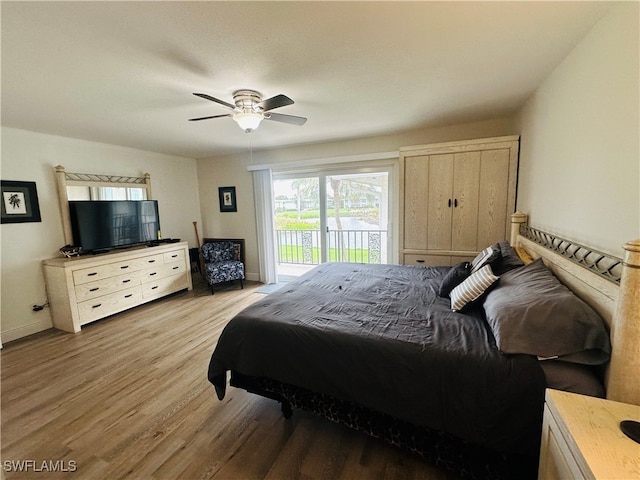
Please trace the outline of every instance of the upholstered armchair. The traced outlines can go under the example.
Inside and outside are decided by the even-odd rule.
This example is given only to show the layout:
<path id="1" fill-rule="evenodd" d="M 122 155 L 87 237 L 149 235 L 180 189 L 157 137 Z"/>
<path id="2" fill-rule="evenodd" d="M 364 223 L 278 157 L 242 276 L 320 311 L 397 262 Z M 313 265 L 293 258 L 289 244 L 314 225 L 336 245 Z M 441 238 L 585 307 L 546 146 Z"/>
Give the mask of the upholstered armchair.
<path id="1" fill-rule="evenodd" d="M 230 241 L 214 241 L 216 242 L 206 243 L 202 246 L 202 254 L 204 262 L 204 275 L 211 289 L 211 293 L 214 294 L 214 285 L 239 279 L 241 288 L 243 288 L 244 270 L 244 265 L 242 261 L 240 252 L 241 244 Z"/>

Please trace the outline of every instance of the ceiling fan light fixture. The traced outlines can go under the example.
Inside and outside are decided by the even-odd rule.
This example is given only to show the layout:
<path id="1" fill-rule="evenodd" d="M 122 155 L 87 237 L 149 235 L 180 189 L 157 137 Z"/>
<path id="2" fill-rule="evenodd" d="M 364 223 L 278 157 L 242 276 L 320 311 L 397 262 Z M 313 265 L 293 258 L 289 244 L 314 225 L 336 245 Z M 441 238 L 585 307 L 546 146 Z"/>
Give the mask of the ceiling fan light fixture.
<path id="1" fill-rule="evenodd" d="M 205 120 L 223 117 L 230 117 L 237 122 L 242 130 L 249 133 L 257 128 L 263 119 L 295 125 L 303 125 L 307 120 L 306 118 L 297 116 L 270 112 L 275 109 L 294 104 L 294 101 L 285 95 L 280 94 L 267 99 L 263 101 L 261 93 L 254 90 L 238 90 L 233 93 L 234 106 L 227 102 L 203 93 L 193 93 L 194 95 L 221 105 L 231 111 L 230 113 L 189 119 L 189 121 L 196 121 Z"/>
<path id="2" fill-rule="evenodd" d="M 237 122 L 241 129 L 248 133 L 256 129 L 264 117 L 263 113 L 257 112 L 252 111 L 246 112 L 247 111 L 234 114 L 232 118 Z"/>

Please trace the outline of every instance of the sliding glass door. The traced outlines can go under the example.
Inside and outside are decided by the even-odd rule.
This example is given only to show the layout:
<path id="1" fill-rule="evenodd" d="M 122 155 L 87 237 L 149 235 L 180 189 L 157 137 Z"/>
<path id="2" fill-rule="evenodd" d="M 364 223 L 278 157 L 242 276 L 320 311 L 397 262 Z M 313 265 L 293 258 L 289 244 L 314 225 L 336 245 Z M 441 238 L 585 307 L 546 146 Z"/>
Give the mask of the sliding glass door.
<path id="1" fill-rule="evenodd" d="M 375 172 L 326 175 L 326 206 L 327 260 L 334 262 L 382 263 L 387 263 L 388 203 L 388 172 Z"/>
<path id="2" fill-rule="evenodd" d="M 278 273 L 279 279 L 284 280 L 296 277 L 323 262 L 387 263 L 389 256 L 389 197 L 388 192 L 389 172 L 383 169 L 354 169 L 304 174 L 274 174 L 273 187 L 275 207 L 275 221 Z"/>
<path id="3" fill-rule="evenodd" d="M 320 219 L 320 180 L 318 176 L 308 176 L 274 175 L 273 186 L 275 213 L 274 223 L 275 227 L 278 280 L 286 280 L 301 275 L 322 261 L 324 247 L 320 233 L 321 224 Z"/>

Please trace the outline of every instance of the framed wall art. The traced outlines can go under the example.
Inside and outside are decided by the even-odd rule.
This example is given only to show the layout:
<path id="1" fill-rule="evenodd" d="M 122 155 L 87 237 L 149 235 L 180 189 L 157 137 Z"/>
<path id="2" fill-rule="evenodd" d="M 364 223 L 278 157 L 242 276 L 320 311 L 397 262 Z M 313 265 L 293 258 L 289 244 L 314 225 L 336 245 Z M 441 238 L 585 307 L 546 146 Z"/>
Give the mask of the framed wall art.
<path id="1" fill-rule="evenodd" d="M 230 186 L 226 187 L 219 187 L 219 194 L 220 212 L 237 212 L 236 195 L 235 186 Z"/>
<path id="2" fill-rule="evenodd" d="M 41 218 L 35 182 L 14 181 L 2 180 L 1 183 L 2 201 L 1 206 L 1 223 L 41 222 Z"/>

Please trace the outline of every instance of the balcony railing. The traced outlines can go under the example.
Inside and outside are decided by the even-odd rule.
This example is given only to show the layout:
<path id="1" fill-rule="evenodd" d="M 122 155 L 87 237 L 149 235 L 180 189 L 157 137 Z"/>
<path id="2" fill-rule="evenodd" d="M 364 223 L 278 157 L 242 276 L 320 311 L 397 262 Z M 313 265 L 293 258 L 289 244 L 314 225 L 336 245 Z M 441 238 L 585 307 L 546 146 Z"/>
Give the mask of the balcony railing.
<path id="1" fill-rule="evenodd" d="M 328 230 L 328 261 L 335 262 L 381 263 L 386 262 L 383 246 L 386 238 L 387 230 Z M 320 252 L 320 230 L 276 230 L 276 235 L 278 258 L 279 263 L 315 265 L 321 263 Z"/>

